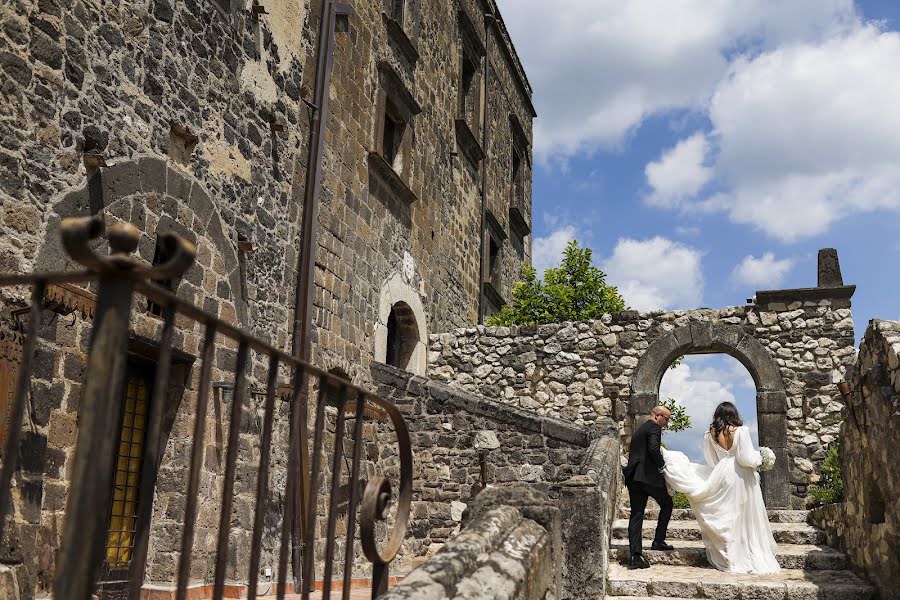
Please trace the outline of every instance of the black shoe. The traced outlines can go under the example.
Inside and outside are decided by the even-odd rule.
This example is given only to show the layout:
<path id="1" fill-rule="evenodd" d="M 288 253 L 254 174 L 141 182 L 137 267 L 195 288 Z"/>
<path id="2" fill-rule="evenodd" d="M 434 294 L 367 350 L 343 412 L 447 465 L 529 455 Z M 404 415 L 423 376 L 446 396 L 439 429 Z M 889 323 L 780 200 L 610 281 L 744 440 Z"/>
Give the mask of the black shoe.
<path id="1" fill-rule="evenodd" d="M 635 555 L 631 556 L 626 565 L 628 569 L 642 569 L 650 567 L 650 563 L 644 556 L 640 554 Z"/>
<path id="2" fill-rule="evenodd" d="M 675 547 L 665 542 L 654 542 L 651 546 L 651 550 L 666 551 L 674 551 Z"/>

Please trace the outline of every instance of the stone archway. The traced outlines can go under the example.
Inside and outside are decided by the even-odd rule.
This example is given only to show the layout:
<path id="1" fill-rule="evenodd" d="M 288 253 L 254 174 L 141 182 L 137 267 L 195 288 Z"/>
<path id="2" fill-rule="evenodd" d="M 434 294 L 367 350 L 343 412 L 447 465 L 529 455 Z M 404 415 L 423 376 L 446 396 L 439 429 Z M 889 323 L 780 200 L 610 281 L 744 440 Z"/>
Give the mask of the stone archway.
<path id="1" fill-rule="evenodd" d="M 378 319 L 375 325 L 375 360 L 393 365 L 418 375 L 425 375 L 427 370 L 427 320 L 424 307 L 418 293 L 404 278 L 400 273 L 396 273 L 387 280 L 382 288 L 379 301 Z M 391 352 L 395 352 L 393 358 L 389 357 Z"/>
<path id="2" fill-rule="evenodd" d="M 35 261 L 35 271 L 64 271 L 68 266 L 68 257 L 64 250 L 58 233 L 61 220 L 67 217 L 79 217 L 103 213 L 133 224 L 143 232 L 137 253 L 148 262 L 153 258 L 154 240 L 163 232 L 173 231 L 193 242 L 208 246 L 211 264 L 213 255 L 222 261 L 224 272 L 218 275 L 228 286 L 229 292 L 225 298 L 233 303 L 236 324 L 245 325 L 249 322 L 247 300 L 241 292 L 243 284 L 236 244 L 229 238 L 228 229 L 217 206 L 200 181 L 161 158 L 150 155 L 124 161 L 96 171 L 81 187 L 70 191 L 54 203 L 44 238 Z M 203 280 L 204 269 L 202 256 L 184 276 L 200 287 Z"/>
<path id="3" fill-rule="evenodd" d="M 777 457 L 774 469 L 762 475 L 763 495 L 768 508 L 790 508 L 789 459 L 787 445 L 787 398 L 781 375 L 774 359 L 761 343 L 738 327 L 705 321 L 691 323 L 665 334 L 653 341 L 639 360 L 632 379 L 629 415 L 633 417 L 646 414 L 658 403 L 659 385 L 666 370 L 677 357 L 688 354 L 725 353 L 735 358 L 747 368 L 756 386 L 757 394 L 757 411 L 760 444 L 772 449 Z"/>

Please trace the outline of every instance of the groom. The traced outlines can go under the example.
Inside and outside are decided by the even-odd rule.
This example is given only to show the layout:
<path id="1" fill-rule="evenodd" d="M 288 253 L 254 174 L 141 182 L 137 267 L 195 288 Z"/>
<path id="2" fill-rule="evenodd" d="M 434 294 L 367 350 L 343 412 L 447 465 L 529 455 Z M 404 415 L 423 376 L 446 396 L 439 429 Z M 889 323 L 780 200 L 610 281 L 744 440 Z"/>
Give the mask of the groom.
<path id="1" fill-rule="evenodd" d="M 662 471 L 665 464 L 660 448 L 662 429 L 667 426 L 671 415 L 669 410 L 661 406 L 655 406 L 647 419 L 633 434 L 630 447 L 628 464 L 623 470 L 624 476 L 630 499 L 629 544 L 630 557 L 628 563 L 629 568 L 648 568 L 650 564 L 642 553 L 642 530 L 646 505 L 649 497 L 654 498 L 660 507 L 655 537 L 651 547 L 654 550 L 674 550 L 672 546 L 664 542 L 673 507 L 673 502 L 667 490 Z"/>

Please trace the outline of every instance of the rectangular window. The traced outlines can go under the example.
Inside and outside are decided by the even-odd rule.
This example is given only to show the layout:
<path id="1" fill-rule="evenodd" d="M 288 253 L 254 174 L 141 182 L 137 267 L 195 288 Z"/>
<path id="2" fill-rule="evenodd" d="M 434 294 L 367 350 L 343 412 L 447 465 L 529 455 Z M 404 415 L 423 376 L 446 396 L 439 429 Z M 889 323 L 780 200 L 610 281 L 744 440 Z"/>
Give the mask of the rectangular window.
<path id="1" fill-rule="evenodd" d="M 153 266 L 157 266 L 166 262 L 171 258 L 165 248 L 157 241 L 154 253 L 154 257 L 152 262 Z M 163 307 L 148 298 L 147 303 L 147 312 L 154 316 L 161 317 L 163 313 Z M 174 289 L 173 280 L 168 279 L 166 280 L 154 280 L 155 283 L 171 291 Z"/>
<path id="2" fill-rule="evenodd" d="M 120 430 L 119 444 L 115 470 L 113 495 L 106 549 L 106 566 L 111 569 L 127 568 L 131 560 L 137 531 L 139 491 L 150 393 L 150 379 L 145 373 L 130 373 L 126 380 L 123 417 Z"/>
<path id="3" fill-rule="evenodd" d="M 522 163 L 520 154 L 514 148 L 512 155 L 511 191 L 511 204 L 514 206 L 522 207 L 524 202 L 524 188 Z"/>
<path id="4" fill-rule="evenodd" d="M 464 53 L 462 62 L 461 83 L 460 104 L 459 109 L 461 116 L 465 117 L 472 127 L 478 124 L 469 119 L 475 115 L 478 102 L 480 99 L 475 97 L 477 92 L 475 83 L 478 71 L 478 64 L 466 53 Z"/>
<path id="5" fill-rule="evenodd" d="M 389 100 L 386 100 L 385 106 L 382 145 L 382 155 L 385 159 L 399 175 L 402 171 L 402 165 L 400 159 L 404 133 L 405 129 L 405 123 L 398 117 Z"/>
<path id="6" fill-rule="evenodd" d="M 517 255 L 520 260 L 524 260 L 525 244 L 524 236 L 517 228 L 513 227 L 511 229 L 510 242 Z"/>
<path id="7" fill-rule="evenodd" d="M 494 236 L 489 236 L 489 254 L 488 275 L 490 280 L 494 279 L 497 271 L 500 246 Z"/>
<path id="8" fill-rule="evenodd" d="M 396 125 L 393 119 L 387 114 L 385 114 L 383 137 L 383 155 L 388 162 L 392 165 L 396 156 L 395 140 L 396 132 Z"/>

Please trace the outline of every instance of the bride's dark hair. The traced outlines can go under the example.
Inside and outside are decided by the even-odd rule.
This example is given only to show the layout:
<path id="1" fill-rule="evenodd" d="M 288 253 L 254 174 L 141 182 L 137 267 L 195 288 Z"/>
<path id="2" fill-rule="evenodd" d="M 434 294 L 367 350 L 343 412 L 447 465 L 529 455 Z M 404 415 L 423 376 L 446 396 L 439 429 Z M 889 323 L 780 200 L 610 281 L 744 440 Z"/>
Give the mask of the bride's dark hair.
<path id="1" fill-rule="evenodd" d="M 727 427 L 738 427 L 743 425 L 736 407 L 733 403 L 726 401 L 719 404 L 714 413 L 713 420 L 709 430 L 713 437 L 716 438 L 721 434 L 727 431 Z"/>

